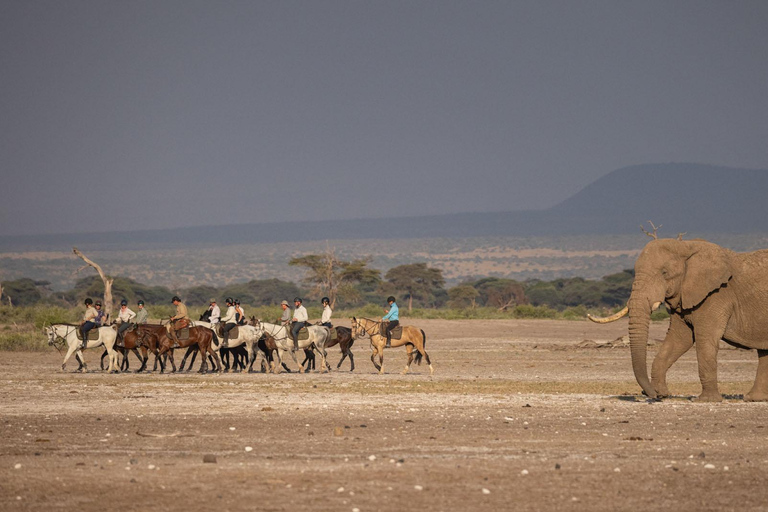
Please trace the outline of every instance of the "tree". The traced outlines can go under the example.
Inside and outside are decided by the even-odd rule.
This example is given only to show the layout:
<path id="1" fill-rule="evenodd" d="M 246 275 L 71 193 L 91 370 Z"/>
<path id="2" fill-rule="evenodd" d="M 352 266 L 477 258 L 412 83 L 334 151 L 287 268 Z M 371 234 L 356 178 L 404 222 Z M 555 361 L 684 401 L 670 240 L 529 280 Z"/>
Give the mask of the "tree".
<path id="1" fill-rule="evenodd" d="M 444 284 L 441 270 L 436 268 L 428 268 L 426 263 L 416 263 L 397 266 L 392 268 L 386 273 L 385 277 L 399 293 L 404 293 L 408 300 L 408 310 L 411 311 L 414 297 L 422 301 L 426 301 L 433 297 L 435 293 L 441 290 Z"/>
<path id="2" fill-rule="evenodd" d="M 6 299 L 10 305 L 21 306 L 27 306 L 32 305 L 40 301 L 42 296 L 37 284 L 48 283 L 46 282 L 37 283 L 29 278 L 22 278 L 17 280 L 4 282 L 2 286 L 2 294 Z"/>
<path id="3" fill-rule="evenodd" d="M 511 307 L 521 304 L 526 304 L 527 302 L 524 286 L 512 279 L 495 278 L 488 278 L 477 281 L 474 285 L 483 301 L 486 306 L 496 307 L 499 311 L 503 311 Z"/>
<path id="4" fill-rule="evenodd" d="M 351 261 L 345 261 L 338 258 L 333 250 L 329 248 L 322 254 L 313 254 L 291 259 L 288 265 L 306 267 L 308 272 L 303 282 L 313 287 L 312 292 L 328 296 L 332 309 L 338 298 L 350 293 L 349 285 L 353 283 L 370 284 L 378 284 L 381 280 L 380 271 L 366 267 L 372 261 L 370 256 L 365 258 Z"/>
<path id="5" fill-rule="evenodd" d="M 81 258 L 86 264 L 86 265 L 77 270 L 76 273 L 90 266 L 97 270 L 98 273 L 101 278 L 104 285 L 104 292 L 103 305 L 105 317 L 108 319 L 113 308 L 112 299 L 112 285 L 114 280 L 106 275 L 103 271 L 100 266 L 88 258 L 80 251 L 75 247 L 73 247 L 74 254 Z"/>
<path id="6" fill-rule="evenodd" d="M 476 299 L 480 294 L 471 284 L 460 284 L 448 290 L 448 295 L 450 299 L 449 304 L 451 307 L 462 308 L 471 307 L 473 310 L 476 306 Z"/>

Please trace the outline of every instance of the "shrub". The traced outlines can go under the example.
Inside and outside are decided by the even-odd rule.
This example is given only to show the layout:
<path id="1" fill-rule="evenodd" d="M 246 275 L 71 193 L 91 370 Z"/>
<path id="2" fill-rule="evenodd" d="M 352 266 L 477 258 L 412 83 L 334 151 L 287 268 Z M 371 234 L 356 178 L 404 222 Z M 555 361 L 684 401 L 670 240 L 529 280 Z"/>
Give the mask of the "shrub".
<path id="1" fill-rule="evenodd" d="M 528 304 L 516 306 L 512 311 L 513 318 L 543 319 L 552 319 L 557 317 L 557 311 L 546 306 L 535 306 Z"/>

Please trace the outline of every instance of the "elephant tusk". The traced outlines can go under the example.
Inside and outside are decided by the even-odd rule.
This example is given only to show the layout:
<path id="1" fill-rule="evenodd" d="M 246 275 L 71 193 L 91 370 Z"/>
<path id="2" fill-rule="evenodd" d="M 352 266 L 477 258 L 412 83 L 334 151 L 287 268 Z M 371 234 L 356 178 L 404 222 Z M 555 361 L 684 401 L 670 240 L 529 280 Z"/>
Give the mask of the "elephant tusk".
<path id="1" fill-rule="evenodd" d="M 593 316 L 589 314 L 587 315 L 590 320 L 597 323 L 609 323 L 617 320 L 627 315 L 628 311 L 628 306 L 625 306 L 622 310 L 608 317 L 602 318 Z"/>

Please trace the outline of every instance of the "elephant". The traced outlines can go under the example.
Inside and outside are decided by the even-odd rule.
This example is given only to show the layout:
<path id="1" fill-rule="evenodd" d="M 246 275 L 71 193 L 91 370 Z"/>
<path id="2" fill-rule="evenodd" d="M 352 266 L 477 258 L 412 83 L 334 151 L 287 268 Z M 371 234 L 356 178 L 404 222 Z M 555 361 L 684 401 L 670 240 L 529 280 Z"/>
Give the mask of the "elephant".
<path id="1" fill-rule="evenodd" d="M 602 319 L 590 317 L 593 321 L 608 322 L 629 314 L 629 331 L 632 365 L 636 380 L 649 398 L 669 397 L 665 374 L 674 362 L 695 345 L 702 391 L 697 401 L 722 401 L 717 379 L 717 360 L 718 346 L 721 339 L 738 348 L 757 349 L 758 367 L 753 387 L 744 397 L 744 401 L 768 401 L 768 250 L 743 253 L 737 253 L 704 240 L 654 239 L 645 246 L 635 263 L 635 276 L 626 308 L 612 317 Z M 670 324 L 665 338 L 653 362 L 650 382 L 648 378 L 646 357 L 650 315 L 663 303 L 670 312 Z"/>

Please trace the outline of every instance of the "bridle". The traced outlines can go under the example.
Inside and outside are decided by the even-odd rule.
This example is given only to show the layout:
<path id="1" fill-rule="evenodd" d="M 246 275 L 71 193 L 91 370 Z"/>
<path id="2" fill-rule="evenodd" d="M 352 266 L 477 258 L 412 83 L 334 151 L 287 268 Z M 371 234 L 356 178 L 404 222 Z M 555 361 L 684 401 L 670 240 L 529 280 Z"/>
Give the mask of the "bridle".
<path id="1" fill-rule="evenodd" d="M 52 325 L 45 329 L 50 329 L 49 340 L 49 345 L 54 346 L 61 355 L 60 345 L 61 346 L 65 345 L 67 342 L 66 338 L 68 337 L 70 333 L 76 330 L 75 326 L 65 324 L 61 324 L 66 326 L 67 328 L 64 336 L 60 335 L 57 329 Z M 71 327 L 72 331 L 69 331 Z"/>

